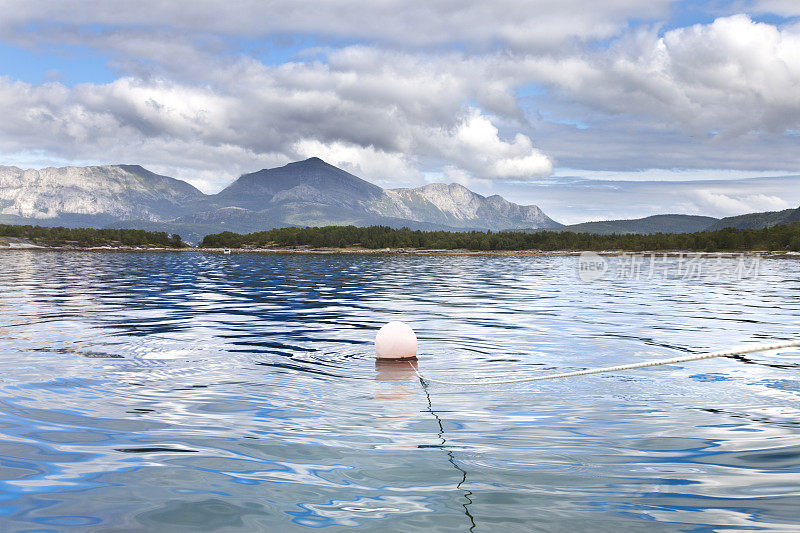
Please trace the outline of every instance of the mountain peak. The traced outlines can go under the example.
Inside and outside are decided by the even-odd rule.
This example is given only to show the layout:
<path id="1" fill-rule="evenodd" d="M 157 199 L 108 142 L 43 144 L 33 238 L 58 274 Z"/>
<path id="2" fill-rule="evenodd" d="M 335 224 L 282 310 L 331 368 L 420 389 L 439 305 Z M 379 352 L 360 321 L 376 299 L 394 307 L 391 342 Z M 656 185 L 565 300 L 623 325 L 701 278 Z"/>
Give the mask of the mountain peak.
<path id="1" fill-rule="evenodd" d="M 468 191 L 473 194 L 477 194 L 470 190 L 466 187 L 458 183 L 453 182 L 448 184 L 443 182 L 434 182 L 418 187 L 412 188 L 408 188 L 408 190 L 419 190 L 434 191 L 441 192 Z"/>
<path id="2" fill-rule="evenodd" d="M 155 176 L 158 175 L 148 170 L 142 166 L 137 164 L 116 164 L 114 165 L 105 165 L 98 167 L 105 170 L 116 169 L 122 170 L 136 175 L 153 175 Z"/>
<path id="3" fill-rule="evenodd" d="M 383 189 L 324 161 L 316 156 L 305 160 L 289 163 L 280 167 L 265 169 L 252 173 L 243 175 L 213 198 L 220 206 L 235 205 L 258 211 L 265 210 L 269 205 L 287 202 L 324 205 L 354 206 L 383 196 Z"/>
<path id="4" fill-rule="evenodd" d="M 258 174 L 267 172 L 271 173 L 285 171 L 298 172 L 336 172 L 350 174 L 336 166 L 329 163 L 318 157 L 314 156 L 303 160 L 291 162 L 279 167 L 265 168 L 252 174 Z"/>
<path id="5" fill-rule="evenodd" d="M 308 166 L 327 166 L 331 167 L 335 166 L 326 162 L 322 159 L 318 157 L 314 156 L 303 160 L 289 163 L 285 166 Z"/>

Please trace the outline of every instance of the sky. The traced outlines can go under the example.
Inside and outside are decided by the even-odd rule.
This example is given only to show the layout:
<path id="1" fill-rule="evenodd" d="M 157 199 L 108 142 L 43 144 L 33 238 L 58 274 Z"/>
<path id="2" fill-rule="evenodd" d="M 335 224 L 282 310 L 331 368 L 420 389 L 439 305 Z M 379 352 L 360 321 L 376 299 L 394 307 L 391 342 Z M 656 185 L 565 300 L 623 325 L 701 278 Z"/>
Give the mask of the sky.
<path id="1" fill-rule="evenodd" d="M 678 212 L 719 216 L 800 206 L 800 114 L 800 3 L 795 0 L 672 1 L 668 0 L 514 0 L 232 1 L 3 0 L 0 28 L 0 164 L 28 167 L 127 163 L 186 180 L 206 192 L 216 192 L 241 174 L 315 155 L 384 187 L 409 187 L 440 181 L 461 183 L 482 194 L 499 194 L 516 203 L 536 204 L 555 219 L 565 223 Z"/>

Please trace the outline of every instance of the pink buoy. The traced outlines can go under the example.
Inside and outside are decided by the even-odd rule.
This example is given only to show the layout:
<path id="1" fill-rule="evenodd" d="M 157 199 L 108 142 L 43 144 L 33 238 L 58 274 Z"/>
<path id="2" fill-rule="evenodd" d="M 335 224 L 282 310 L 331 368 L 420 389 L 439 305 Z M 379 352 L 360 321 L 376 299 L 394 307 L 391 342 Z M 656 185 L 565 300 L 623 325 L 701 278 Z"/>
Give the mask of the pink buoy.
<path id="1" fill-rule="evenodd" d="M 376 335 L 375 342 L 375 348 L 378 359 L 415 359 L 417 351 L 417 338 L 412 328 L 403 322 L 396 321 L 392 321 L 383 326 Z"/>

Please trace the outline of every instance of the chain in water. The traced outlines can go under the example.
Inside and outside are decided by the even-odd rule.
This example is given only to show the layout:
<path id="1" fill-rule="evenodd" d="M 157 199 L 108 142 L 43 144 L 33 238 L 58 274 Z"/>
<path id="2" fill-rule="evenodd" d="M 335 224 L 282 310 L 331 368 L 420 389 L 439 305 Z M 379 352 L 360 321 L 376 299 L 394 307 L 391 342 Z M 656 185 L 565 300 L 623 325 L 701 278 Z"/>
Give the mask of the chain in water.
<path id="1" fill-rule="evenodd" d="M 428 382 L 451 385 L 492 385 L 520 383 L 581 376 L 602 373 L 613 372 L 694 361 L 712 358 L 775 350 L 793 347 L 800 347 L 800 340 L 794 340 L 777 343 L 746 346 L 726 350 L 666 359 L 648 361 L 637 363 L 563 373 L 506 380 L 486 380 L 459 382 L 432 379 L 420 375 L 416 368 L 410 363 L 418 377 Z"/>

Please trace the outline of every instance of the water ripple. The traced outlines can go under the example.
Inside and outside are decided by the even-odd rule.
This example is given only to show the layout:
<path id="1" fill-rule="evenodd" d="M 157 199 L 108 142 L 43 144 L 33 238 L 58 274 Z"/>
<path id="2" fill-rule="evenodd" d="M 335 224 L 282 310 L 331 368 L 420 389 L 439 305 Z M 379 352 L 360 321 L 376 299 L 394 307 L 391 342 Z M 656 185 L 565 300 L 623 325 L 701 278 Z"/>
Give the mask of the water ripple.
<path id="1" fill-rule="evenodd" d="M 416 328 L 420 341 L 419 371 L 428 376 L 464 380 L 530 375 L 695 353 L 750 341 L 794 338 L 800 330 L 800 265 L 792 261 L 764 261 L 759 278 L 724 283 L 705 278 L 578 283 L 574 258 L 299 255 L 150 254 L 4 251 L 0 256 L 0 518 L 4 532 L 42 529 L 226 531 L 287 530 L 321 527 L 408 531 L 555 530 L 600 528 L 604 530 L 797 530 L 800 499 L 800 388 L 796 376 L 800 351 L 747 355 L 568 381 L 473 388 L 421 384 L 410 365 L 374 364 L 371 341 L 378 326 L 400 317 Z"/>

